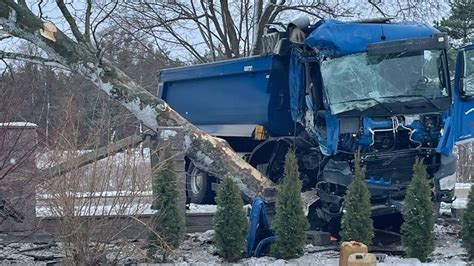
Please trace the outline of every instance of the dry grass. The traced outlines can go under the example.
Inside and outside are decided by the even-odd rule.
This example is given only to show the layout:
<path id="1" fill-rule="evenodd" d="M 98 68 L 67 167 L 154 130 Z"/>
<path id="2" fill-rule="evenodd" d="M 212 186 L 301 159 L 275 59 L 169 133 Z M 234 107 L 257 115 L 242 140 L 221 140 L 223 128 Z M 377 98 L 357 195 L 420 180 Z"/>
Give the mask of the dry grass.
<path id="1" fill-rule="evenodd" d="M 151 188 L 151 170 L 148 149 L 143 149 L 131 147 L 125 151 L 101 160 L 97 160 L 86 166 L 73 165 L 73 170 L 54 178 L 45 178 L 37 187 L 37 204 L 38 216 L 55 216 L 60 217 L 56 232 L 56 238 L 63 243 L 67 259 L 66 263 L 81 264 L 117 263 L 137 251 L 138 247 L 130 249 L 129 239 L 132 235 L 137 238 L 145 238 L 150 233 L 147 229 L 140 232 L 131 232 L 143 215 L 150 212 L 149 207 L 152 201 Z M 46 151 L 37 156 L 37 165 L 41 168 L 47 168 L 65 161 L 76 162 L 78 157 L 89 151 L 81 150 L 82 147 L 90 147 L 95 150 L 103 145 L 103 141 L 110 128 L 110 121 L 97 121 L 89 139 L 84 141 L 77 127 L 66 128 L 59 133 L 57 143 L 54 148 Z"/>

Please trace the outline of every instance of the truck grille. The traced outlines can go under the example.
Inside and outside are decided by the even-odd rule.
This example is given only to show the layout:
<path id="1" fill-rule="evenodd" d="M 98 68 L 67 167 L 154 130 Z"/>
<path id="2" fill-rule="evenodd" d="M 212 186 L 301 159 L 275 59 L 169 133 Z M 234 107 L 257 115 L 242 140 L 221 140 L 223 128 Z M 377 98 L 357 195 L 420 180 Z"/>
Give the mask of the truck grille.
<path id="1" fill-rule="evenodd" d="M 376 179 L 382 177 L 386 180 L 391 180 L 392 185 L 393 184 L 407 185 L 411 180 L 413 173 L 413 167 L 416 157 L 424 158 L 424 162 L 427 167 L 427 171 L 429 175 L 435 172 L 439 166 L 439 161 L 435 153 L 430 150 L 409 150 L 407 151 L 395 151 L 384 153 L 379 153 L 372 155 L 362 156 L 362 164 L 366 171 L 366 177 L 368 178 L 372 177 Z"/>

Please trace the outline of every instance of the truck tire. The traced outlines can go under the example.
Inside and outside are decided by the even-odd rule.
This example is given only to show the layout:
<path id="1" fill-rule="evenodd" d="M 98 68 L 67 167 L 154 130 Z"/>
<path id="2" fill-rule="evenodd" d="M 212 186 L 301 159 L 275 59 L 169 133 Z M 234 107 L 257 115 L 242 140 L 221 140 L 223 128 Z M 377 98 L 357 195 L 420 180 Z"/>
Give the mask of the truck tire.
<path id="1" fill-rule="evenodd" d="M 211 184 L 212 178 L 206 173 L 197 168 L 191 161 L 186 172 L 186 182 L 187 202 L 191 203 L 202 204 L 210 203 L 213 199 L 214 193 L 211 188 Z"/>

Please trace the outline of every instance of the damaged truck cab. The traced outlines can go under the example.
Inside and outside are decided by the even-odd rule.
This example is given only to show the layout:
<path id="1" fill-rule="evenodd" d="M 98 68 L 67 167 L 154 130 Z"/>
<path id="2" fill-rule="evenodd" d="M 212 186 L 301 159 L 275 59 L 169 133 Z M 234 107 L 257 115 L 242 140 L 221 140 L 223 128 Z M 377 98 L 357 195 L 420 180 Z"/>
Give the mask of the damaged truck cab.
<path id="1" fill-rule="evenodd" d="M 290 147 L 295 147 L 304 190 L 315 194 L 314 203 L 309 209 L 309 217 L 314 227 L 336 230 L 341 215 L 343 198 L 347 187 L 353 179 L 355 153 L 360 151 L 367 184 L 371 193 L 372 215 L 378 217 L 400 214 L 406 189 L 412 177 L 412 166 L 417 157 L 422 158 L 426 166 L 432 187 L 434 202 L 451 202 L 454 198 L 456 159 L 452 149 L 457 141 L 470 141 L 474 136 L 474 47 L 465 47 L 459 52 L 453 89 L 451 85 L 447 58 L 448 40 L 446 35 L 429 26 L 413 23 L 391 23 L 387 20 L 348 23 L 334 20 L 321 20 L 313 25 L 301 19 L 283 28 L 269 26 L 263 39 L 266 55 L 166 70 L 161 72 L 159 95 L 186 118 L 207 132 L 225 139 L 255 167 L 278 184 L 283 178 L 284 156 Z M 188 195 L 194 202 L 202 202 L 210 192 L 211 177 L 196 168 L 188 162 Z M 376 227 L 394 227 L 390 217 L 388 225 L 375 223 Z"/>

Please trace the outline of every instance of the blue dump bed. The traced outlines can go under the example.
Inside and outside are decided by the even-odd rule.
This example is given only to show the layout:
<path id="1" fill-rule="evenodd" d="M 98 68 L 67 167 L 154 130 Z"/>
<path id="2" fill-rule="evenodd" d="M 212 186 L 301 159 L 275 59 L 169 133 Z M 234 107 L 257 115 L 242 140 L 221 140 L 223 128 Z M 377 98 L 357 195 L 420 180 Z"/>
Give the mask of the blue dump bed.
<path id="1" fill-rule="evenodd" d="M 160 83 L 157 96 L 164 100 L 175 110 L 188 120 L 213 135 L 221 136 L 250 137 L 256 125 L 262 125 L 273 135 L 288 135 L 292 133 L 293 127 L 289 108 L 288 85 L 288 64 L 287 59 L 272 55 L 273 56 L 259 56 L 228 60 L 211 63 L 162 70 L 160 74 Z"/>

